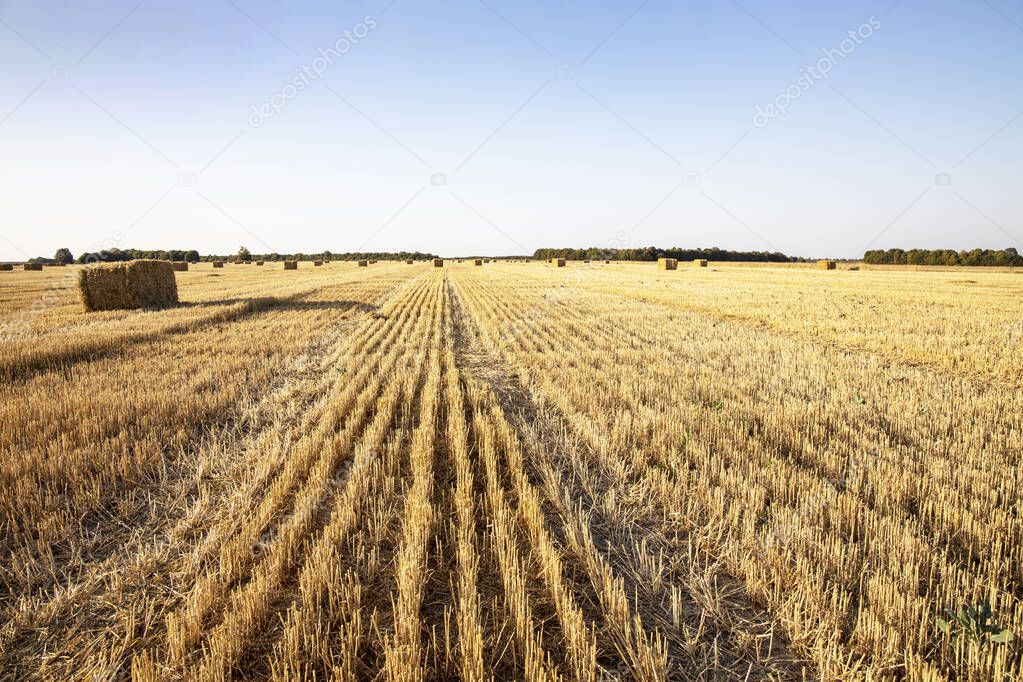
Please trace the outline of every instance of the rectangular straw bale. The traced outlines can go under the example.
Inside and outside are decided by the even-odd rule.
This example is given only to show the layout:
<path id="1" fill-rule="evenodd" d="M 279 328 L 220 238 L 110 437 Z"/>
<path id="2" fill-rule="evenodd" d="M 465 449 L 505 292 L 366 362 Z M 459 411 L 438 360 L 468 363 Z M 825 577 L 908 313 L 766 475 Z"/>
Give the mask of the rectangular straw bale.
<path id="1" fill-rule="evenodd" d="M 368 261 L 364 260 L 360 260 L 359 262 L 358 260 L 358 267 L 367 267 L 368 265 Z"/>
<path id="2" fill-rule="evenodd" d="M 176 272 L 183 271 L 188 271 L 189 267 L 188 262 L 171 262 L 172 269 Z"/>
<path id="3" fill-rule="evenodd" d="M 25 263 L 22 268 L 26 271 L 42 271 L 43 267 L 41 263 Z"/>
<path id="4" fill-rule="evenodd" d="M 262 266 L 264 265 L 264 261 L 256 261 L 255 264 L 257 267 Z"/>
<path id="5" fill-rule="evenodd" d="M 321 260 L 317 260 L 313 261 L 313 266 L 315 267 L 319 267 L 323 265 L 323 261 Z"/>
<path id="6" fill-rule="evenodd" d="M 816 266 L 820 269 L 827 270 L 835 270 L 837 266 L 836 262 L 832 260 L 819 260 Z"/>
<path id="7" fill-rule="evenodd" d="M 78 271 L 78 288 L 85 311 L 91 311 L 166 307 L 178 304 L 178 292 L 172 264 L 168 261 L 142 259 L 124 262 L 92 265 Z"/>
<path id="8" fill-rule="evenodd" d="M 566 260 L 563 258 L 555 258 L 550 262 L 556 267 L 566 267 Z"/>
<path id="9" fill-rule="evenodd" d="M 408 259 L 404 262 L 407 264 L 412 264 L 415 262 L 411 259 Z"/>
<path id="10" fill-rule="evenodd" d="M 283 270 L 298 270 L 298 262 L 293 260 L 289 261 L 285 260 L 283 266 Z"/>
<path id="11" fill-rule="evenodd" d="M 0 264 L 0 271 L 12 271 L 13 269 L 13 265 L 9 263 L 2 263 L 4 264 Z"/>
<path id="12" fill-rule="evenodd" d="M 212 264 L 213 268 L 223 268 L 224 266 L 224 262 L 222 261 L 213 261 Z"/>
<path id="13" fill-rule="evenodd" d="M 481 259 L 474 259 L 474 266 L 482 266 L 483 262 L 483 260 Z"/>
<path id="14" fill-rule="evenodd" d="M 658 270 L 677 270 L 677 260 L 672 258 L 658 258 Z"/>
<path id="15" fill-rule="evenodd" d="M 444 263 L 443 259 L 436 258 L 432 260 L 432 262 L 434 267 L 443 267 Z"/>
<path id="16" fill-rule="evenodd" d="M 693 265 L 697 267 L 708 267 L 708 259 L 693 259 Z"/>

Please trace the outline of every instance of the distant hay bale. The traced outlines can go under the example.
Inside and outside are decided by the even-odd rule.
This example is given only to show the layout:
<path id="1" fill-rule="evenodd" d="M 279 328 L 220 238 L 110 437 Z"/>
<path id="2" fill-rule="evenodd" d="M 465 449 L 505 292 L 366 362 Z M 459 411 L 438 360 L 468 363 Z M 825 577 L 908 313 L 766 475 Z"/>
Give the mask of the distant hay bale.
<path id="1" fill-rule="evenodd" d="M 474 262 L 474 266 L 482 266 L 483 262 L 483 260 L 481 259 L 475 259 Z"/>
<path id="2" fill-rule="evenodd" d="M 859 271 L 861 267 L 857 266 L 852 266 L 847 269 L 850 271 Z"/>
<path id="3" fill-rule="evenodd" d="M 589 260 L 584 260 L 583 263 L 586 264 L 590 264 L 591 261 Z"/>
<path id="4" fill-rule="evenodd" d="M 284 261 L 283 266 L 283 270 L 298 270 L 298 261 Z"/>
<path id="5" fill-rule="evenodd" d="M 836 270 L 837 264 L 832 260 L 819 260 L 817 263 L 817 268 L 825 270 Z"/>
<path id="6" fill-rule="evenodd" d="M 323 266 L 323 261 L 319 260 L 313 261 L 313 267 L 318 267 Z"/>
<path id="7" fill-rule="evenodd" d="M 173 271 L 177 272 L 180 271 L 188 271 L 189 267 L 187 262 L 172 262 L 171 264 Z"/>
<path id="8" fill-rule="evenodd" d="M 41 263 L 25 263 L 22 268 L 26 271 L 42 271 L 43 267 Z"/>
<path id="9" fill-rule="evenodd" d="M 443 259 L 436 258 L 431 260 L 434 267 L 443 267 L 444 263 Z"/>
<path id="10" fill-rule="evenodd" d="M 214 269 L 215 268 L 223 268 L 224 266 L 224 262 L 222 261 L 213 261 L 212 265 Z"/>
<path id="11" fill-rule="evenodd" d="M 358 260 L 358 267 L 367 267 L 368 265 L 368 261 L 364 260 L 360 260 L 359 262 Z"/>
<path id="12" fill-rule="evenodd" d="M 693 259 L 693 265 L 697 267 L 708 267 L 708 259 Z"/>
<path id="13" fill-rule="evenodd" d="M 48 267 L 65 267 L 66 265 L 65 263 L 61 262 L 57 262 L 53 263 L 49 263 L 45 265 Z"/>
<path id="14" fill-rule="evenodd" d="M 551 261 L 555 267 L 566 267 L 566 260 L 563 258 L 556 258 Z"/>
<path id="15" fill-rule="evenodd" d="M 411 259 L 408 259 L 404 262 L 409 265 L 410 265 L 414 263 L 415 262 Z"/>
<path id="16" fill-rule="evenodd" d="M 375 264 L 379 261 L 375 260 L 371 260 L 370 259 L 369 264 Z"/>
<path id="17" fill-rule="evenodd" d="M 152 260 L 135 260 L 124 262 L 92 265 L 78 272 L 78 288 L 85 311 L 94 311 L 166 307 L 178 304 L 178 294 L 173 265 L 168 261 Z"/>
<path id="18" fill-rule="evenodd" d="M 262 266 L 264 265 L 264 261 L 256 261 L 255 264 L 258 268 L 258 266 Z"/>
<path id="19" fill-rule="evenodd" d="M 677 260 L 672 258 L 658 258 L 658 270 L 677 270 Z"/>
<path id="20" fill-rule="evenodd" d="M 604 264 L 609 264 L 612 262 L 609 260 L 604 260 Z"/>
<path id="21" fill-rule="evenodd" d="M 13 265 L 8 263 L 2 263 L 4 264 L 0 264 L 0 271 L 13 271 Z"/>

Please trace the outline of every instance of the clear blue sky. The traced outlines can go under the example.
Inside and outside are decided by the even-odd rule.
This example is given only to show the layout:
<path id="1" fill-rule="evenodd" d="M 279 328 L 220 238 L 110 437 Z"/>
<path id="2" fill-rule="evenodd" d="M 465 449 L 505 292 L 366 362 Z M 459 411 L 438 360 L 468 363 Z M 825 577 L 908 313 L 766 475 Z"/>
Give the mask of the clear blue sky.
<path id="1" fill-rule="evenodd" d="M 109 244 L 142 248 L 196 248 L 202 252 L 265 251 L 424 250 L 446 255 L 523 253 L 541 246 L 670 245 L 783 251 L 794 255 L 856 257 L 867 247 L 1019 248 L 1023 237 L 1023 6 L 1009 0 L 916 0 L 832 3 L 720 1 L 512 2 L 508 0 L 320 2 L 197 0 L 0 1 L 0 260 L 18 260 L 68 246 L 75 253 Z M 830 74 L 806 74 L 830 50 Z M 766 107 L 791 89 L 784 115 Z"/>

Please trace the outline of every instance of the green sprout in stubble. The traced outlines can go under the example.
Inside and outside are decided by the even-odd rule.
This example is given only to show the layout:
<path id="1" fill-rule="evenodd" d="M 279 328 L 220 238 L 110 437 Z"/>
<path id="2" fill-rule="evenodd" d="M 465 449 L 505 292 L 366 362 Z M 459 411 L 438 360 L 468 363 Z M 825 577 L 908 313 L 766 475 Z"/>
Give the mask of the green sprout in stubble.
<path id="1" fill-rule="evenodd" d="M 953 637 L 964 637 L 973 641 L 981 643 L 990 642 L 999 644 L 1008 643 L 1014 640 L 1014 633 L 1007 628 L 1003 628 L 994 622 L 990 602 L 985 601 L 976 605 L 965 604 L 956 611 L 945 609 L 948 620 L 938 617 L 935 622 L 940 631 Z"/>

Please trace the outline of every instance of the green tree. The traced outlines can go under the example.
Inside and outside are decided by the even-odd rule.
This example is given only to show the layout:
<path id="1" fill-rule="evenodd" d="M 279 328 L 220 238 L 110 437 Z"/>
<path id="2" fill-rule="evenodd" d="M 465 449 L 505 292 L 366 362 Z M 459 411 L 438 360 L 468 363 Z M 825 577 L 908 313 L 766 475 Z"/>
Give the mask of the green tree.
<path id="1" fill-rule="evenodd" d="M 237 257 L 239 261 L 249 261 L 252 259 L 251 252 L 244 246 L 240 246 L 237 253 Z"/>
<path id="2" fill-rule="evenodd" d="M 70 250 L 62 247 L 57 250 L 54 256 L 54 259 L 56 262 L 68 264 L 74 262 L 74 258 Z"/>

